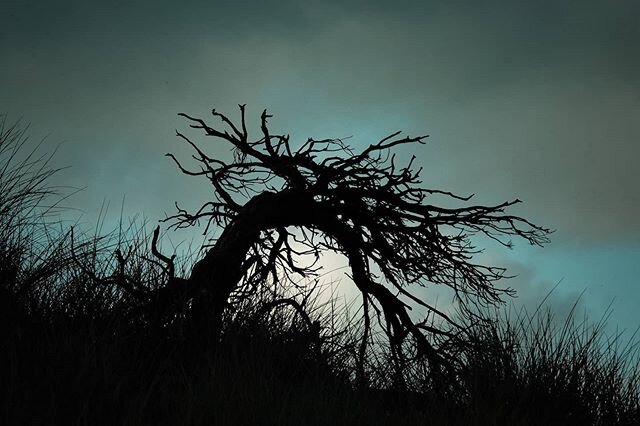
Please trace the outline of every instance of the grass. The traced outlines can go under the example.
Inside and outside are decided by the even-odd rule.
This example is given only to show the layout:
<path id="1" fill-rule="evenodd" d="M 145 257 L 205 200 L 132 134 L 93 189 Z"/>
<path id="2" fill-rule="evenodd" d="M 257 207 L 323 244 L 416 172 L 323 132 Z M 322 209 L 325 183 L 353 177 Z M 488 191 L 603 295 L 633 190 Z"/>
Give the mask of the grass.
<path id="1" fill-rule="evenodd" d="M 265 313 L 263 306 L 274 297 L 266 292 L 244 300 L 228 313 L 221 342 L 214 341 L 208 330 L 194 330 L 179 315 L 161 326 L 131 315 L 137 303 L 111 281 L 95 279 L 112 275 L 117 266 L 113 253 L 116 248 L 128 249 L 127 276 L 141 286 L 162 286 L 166 278 L 161 268 L 149 259 L 149 235 L 143 226 L 132 226 L 110 235 L 81 234 L 49 219 L 57 191 L 47 186 L 49 157 L 26 150 L 24 126 L 0 122 L 0 338 L 0 424 L 12 425 L 36 424 L 57 425 L 385 425 L 640 425 L 640 386 L 636 341 L 605 335 L 602 324 L 579 320 L 574 309 L 565 320 L 555 319 L 552 312 L 541 308 L 534 313 L 497 310 L 483 313 L 483 322 L 467 318 L 468 337 L 466 346 L 453 349 L 466 368 L 446 380 L 444 394 L 434 391 L 428 368 L 419 362 L 407 364 L 402 371 L 404 387 L 394 387 L 392 359 L 382 348 L 368 355 L 366 383 L 355 383 L 360 324 L 333 305 L 323 305 L 309 298 L 304 306 L 320 328 L 312 334 L 295 311 L 284 307 Z"/>

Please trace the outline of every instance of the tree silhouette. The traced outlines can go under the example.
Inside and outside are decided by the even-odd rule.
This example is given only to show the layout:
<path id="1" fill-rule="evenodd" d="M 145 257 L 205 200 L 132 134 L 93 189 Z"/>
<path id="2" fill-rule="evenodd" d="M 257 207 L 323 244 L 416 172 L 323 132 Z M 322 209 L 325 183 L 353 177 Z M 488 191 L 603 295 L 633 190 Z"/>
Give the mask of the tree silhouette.
<path id="1" fill-rule="evenodd" d="M 167 154 L 185 174 L 209 179 L 214 196 L 193 213 L 176 206 L 179 211 L 168 219 L 172 227 L 181 228 L 205 221 L 207 233 L 214 226 L 221 230 L 187 279 L 177 280 L 176 286 L 188 291 L 192 300 L 192 315 L 197 322 L 208 322 L 219 332 L 223 312 L 232 295 L 249 294 L 264 285 L 291 285 L 296 275 L 308 276 L 318 272 L 317 263 L 308 261 L 311 255 L 316 262 L 323 251 L 334 251 L 347 257 L 354 284 L 362 294 L 364 333 L 360 351 L 364 352 L 374 317 L 386 333 L 394 353 L 400 354 L 406 341 L 435 366 L 447 365 L 449 361 L 441 349 L 444 342 L 455 338 L 456 324 L 450 317 L 415 294 L 415 288 L 431 283 L 451 287 L 460 307 L 469 312 L 479 304 L 496 304 L 509 289 L 499 289 L 493 284 L 505 276 L 505 269 L 474 263 L 473 257 L 478 251 L 470 239 L 475 235 L 484 235 L 510 248 L 510 236 L 520 237 L 535 246 L 548 242 L 548 230 L 504 211 L 520 200 L 490 206 L 468 205 L 470 198 L 443 191 L 423 188 L 412 156 L 406 165 L 398 165 L 393 150 L 401 145 L 422 144 L 427 136 L 407 137 L 395 132 L 356 153 L 340 139 L 307 140 L 295 149 L 288 135 L 270 133 L 266 109 L 261 116 L 259 134 L 252 138 L 247 130 L 244 105 L 240 105 L 240 120 L 235 123 L 226 115 L 213 110 L 212 116 L 222 122 L 215 127 L 199 118 L 180 113 L 193 128 L 233 149 L 233 161 L 226 161 L 210 156 L 202 146 L 177 130 L 177 136 L 192 147 L 196 168 L 187 167 L 172 154 Z M 410 304 L 424 308 L 432 321 L 411 319 Z M 464 206 L 444 207 L 430 203 L 441 196 Z M 157 253 L 169 266 L 171 260 Z"/>

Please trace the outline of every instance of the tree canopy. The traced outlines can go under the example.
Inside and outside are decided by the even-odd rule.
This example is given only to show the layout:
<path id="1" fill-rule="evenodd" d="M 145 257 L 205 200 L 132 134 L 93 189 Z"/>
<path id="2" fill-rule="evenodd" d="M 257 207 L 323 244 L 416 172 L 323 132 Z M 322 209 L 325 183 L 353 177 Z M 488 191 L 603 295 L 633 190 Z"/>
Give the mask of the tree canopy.
<path id="1" fill-rule="evenodd" d="M 470 312 L 473 305 L 498 303 L 509 289 L 498 289 L 494 283 L 505 276 L 505 268 L 476 263 L 473 256 L 480 252 L 471 239 L 479 234 L 511 248 L 511 237 L 518 237 L 535 246 L 548 242 L 549 230 L 506 211 L 520 200 L 485 206 L 470 203 L 472 197 L 424 187 L 414 157 L 400 165 L 395 151 L 399 146 L 425 143 L 427 136 L 407 136 L 394 132 L 355 152 L 342 138 L 310 139 L 295 145 L 288 135 L 271 132 L 267 110 L 262 112 L 259 123 L 260 131 L 253 135 L 247 131 L 245 105 L 239 105 L 240 117 L 236 121 L 214 109 L 210 112 L 217 123 L 211 124 L 201 118 L 181 113 L 191 127 L 211 139 L 209 146 L 178 130 L 176 135 L 193 149 L 192 164 L 188 165 L 173 154 L 167 154 L 184 174 L 208 179 L 212 187 L 212 196 L 193 212 L 179 207 L 176 214 L 168 218 L 172 227 L 181 228 L 205 222 L 205 234 L 217 226 L 221 231 L 181 285 L 189 288 L 194 318 L 212 321 L 219 326 L 221 316 L 232 294 L 248 294 L 265 285 L 292 284 L 296 275 L 310 276 L 318 272 L 317 262 L 308 262 L 310 255 L 317 261 L 323 251 L 334 251 L 348 258 L 351 279 L 361 294 L 365 328 L 361 350 L 366 346 L 372 319 L 376 319 L 387 335 L 392 348 L 400 354 L 407 341 L 435 365 L 448 363 L 438 344 L 454 338 L 457 325 L 449 316 L 416 294 L 416 289 L 430 283 L 447 286 L 452 289 L 459 307 Z M 411 304 L 425 308 L 428 318 L 437 318 L 452 327 L 438 327 L 434 321 L 412 319 L 409 313 Z M 233 160 L 226 161 L 211 154 L 213 144 L 227 144 L 233 151 Z M 457 207 L 443 207 L 442 196 L 461 205 Z"/>

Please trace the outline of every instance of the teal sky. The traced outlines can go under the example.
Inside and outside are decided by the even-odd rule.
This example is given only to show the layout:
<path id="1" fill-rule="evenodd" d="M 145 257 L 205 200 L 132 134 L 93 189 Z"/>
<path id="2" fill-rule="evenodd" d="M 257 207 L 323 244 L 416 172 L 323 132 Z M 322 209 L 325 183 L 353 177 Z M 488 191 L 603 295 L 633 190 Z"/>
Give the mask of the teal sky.
<path id="1" fill-rule="evenodd" d="M 614 298 L 612 321 L 628 329 L 640 326 L 636 305 L 640 302 L 640 166 L 640 3 L 634 0 L 602 1 L 351 1 L 297 2 L 236 1 L 130 2 L 5 0 L 0 7 L 0 112 L 31 122 L 34 140 L 47 135 L 51 146 L 62 142 L 55 164 L 72 167 L 58 177 L 60 183 L 87 188 L 69 201 L 90 224 L 104 199 L 117 206 L 126 194 L 125 212 L 156 219 L 173 212 L 173 200 L 192 207 L 208 198 L 207 186 L 181 176 L 163 156 L 165 152 L 187 153 L 174 136 L 174 129 L 187 129 L 176 113 L 181 111 L 205 116 L 212 107 L 235 114 L 237 103 L 247 103 L 251 118 L 267 106 L 274 115 L 271 126 L 296 138 L 353 136 L 352 144 L 363 146 L 396 130 L 432 135 L 427 145 L 416 148 L 426 186 L 477 195 L 477 202 L 488 203 L 517 198 L 526 201 L 515 212 L 557 230 L 550 245 L 542 250 L 516 245 L 515 251 L 490 253 L 490 257 L 520 275 L 509 284 L 521 292 L 517 303 L 535 305 L 558 280 L 563 279 L 551 302 L 563 312 L 584 289 L 583 306 L 596 318 Z"/>

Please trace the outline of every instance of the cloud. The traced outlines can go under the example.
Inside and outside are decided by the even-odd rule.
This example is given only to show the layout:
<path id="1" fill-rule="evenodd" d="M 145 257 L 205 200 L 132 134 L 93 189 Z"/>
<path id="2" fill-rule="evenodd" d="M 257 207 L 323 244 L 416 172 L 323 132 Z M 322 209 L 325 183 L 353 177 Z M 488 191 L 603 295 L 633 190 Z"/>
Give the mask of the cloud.
<path id="1" fill-rule="evenodd" d="M 14 1 L 8 4 L 0 35 L 0 88 L 7 112 L 24 116 L 54 139 L 67 141 L 58 158 L 62 164 L 74 166 L 65 176 L 75 186 L 90 185 L 91 191 L 81 203 L 98 206 L 103 197 L 119 200 L 124 191 L 137 194 L 138 207 L 153 211 L 172 208 L 165 198 L 188 197 L 187 203 L 207 198 L 208 190 L 180 177 L 161 156 L 168 151 L 187 154 L 173 138 L 173 130 L 185 125 L 174 114 L 180 110 L 205 115 L 210 107 L 231 111 L 237 102 L 247 102 L 253 114 L 266 105 L 275 114 L 272 125 L 299 138 L 354 135 L 352 142 L 360 147 L 397 129 L 432 135 L 429 144 L 413 151 L 425 168 L 424 185 L 478 194 L 478 202 L 497 202 L 518 197 L 527 202 L 515 211 L 558 230 L 553 240 L 591 245 L 611 241 L 637 241 L 640 231 L 640 199 L 634 182 L 640 181 L 640 170 L 635 163 L 640 154 L 640 85 L 639 27 L 634 21 L 640 12 L 639 2 L 493 0 L 482 2 L 336 2 L 186 2 L 177 7 L 172 2 L 132 3 Z"/>

